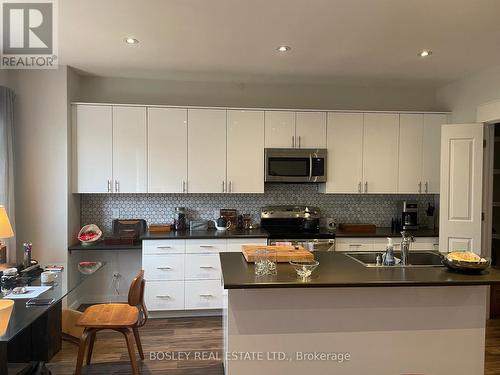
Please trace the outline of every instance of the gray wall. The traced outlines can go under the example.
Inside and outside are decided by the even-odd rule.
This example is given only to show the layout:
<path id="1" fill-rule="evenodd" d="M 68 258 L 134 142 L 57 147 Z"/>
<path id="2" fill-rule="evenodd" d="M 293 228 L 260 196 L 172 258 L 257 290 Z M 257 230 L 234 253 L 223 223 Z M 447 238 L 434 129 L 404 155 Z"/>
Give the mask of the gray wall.
<path id="1" fill-rule="evenodd" d="M 478 105 L 494 100 L 500 99 L 500 66 L 480 72 L 462 80 L 457 81 L 442 87 L 437 90 L 436 99 L 439 107 L 452 111 L 452 123 L 458 123 L 477 122 L 476 113 Z"/>
<path id="2" fill-rule="evenodd" d="M 68 173 L 69 169 L 68 150 L 68 109 L 67 70 L 65 66 L 55 70 L 38 70 L 12 71 L 11 86 L 16 93 L 14 154 L 15 160 L 15 182 L 17 257 L 22 260 L 22 242 L 33 242 L 33 257 L 43 264 L 52 263 L 61 263 L 66 265 L 68 240 Z"/>
<path id="3" fill-rule="evenodd" d="M 88 102 L 177 105 L 278 108 L 342 109 L 373 110 L 400 110 L 441 111 L 446 109 L 436 104 L 434 87 L 415 85 L 391 85 L 370 82 L 351 84 L 342 83 L 321 85 L 316 84 L 240 83 L 163 81 L 159 80 L 116 78 L 107 78 L 88 76 L 81 76 L 78 100 Z"/>

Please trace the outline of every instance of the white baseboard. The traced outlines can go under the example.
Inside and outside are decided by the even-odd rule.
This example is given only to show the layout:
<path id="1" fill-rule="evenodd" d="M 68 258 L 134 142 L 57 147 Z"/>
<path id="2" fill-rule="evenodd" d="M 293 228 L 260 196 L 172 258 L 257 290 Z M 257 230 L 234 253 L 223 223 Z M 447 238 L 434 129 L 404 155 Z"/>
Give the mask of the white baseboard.
<path id="1" fill-rule="evenodd" d="M 192 317 L 205 317 L 218 316 L 222 316 L 222 309 L 212 309 L 208 310 L 187 310 L 165 311 L 148 311 L 149 318 L 153 319 L 164 318 L 169 318 Z"/>

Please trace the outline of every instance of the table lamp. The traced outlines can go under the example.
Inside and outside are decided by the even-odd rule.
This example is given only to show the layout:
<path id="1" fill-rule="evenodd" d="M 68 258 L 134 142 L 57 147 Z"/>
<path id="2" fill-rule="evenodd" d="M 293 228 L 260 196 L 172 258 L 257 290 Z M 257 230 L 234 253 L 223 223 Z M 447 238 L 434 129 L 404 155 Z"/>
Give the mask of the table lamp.
<path id="1" fill-rule="evenodd" d="M 6 263 L 7 259 L 6 258 L 7 251 L 6 244 L 1 240 L 4 239 L 14 237 L 14 233 L 7 214 L 6 210 L 4 206 L 0 206 L 0 263 Z"/>

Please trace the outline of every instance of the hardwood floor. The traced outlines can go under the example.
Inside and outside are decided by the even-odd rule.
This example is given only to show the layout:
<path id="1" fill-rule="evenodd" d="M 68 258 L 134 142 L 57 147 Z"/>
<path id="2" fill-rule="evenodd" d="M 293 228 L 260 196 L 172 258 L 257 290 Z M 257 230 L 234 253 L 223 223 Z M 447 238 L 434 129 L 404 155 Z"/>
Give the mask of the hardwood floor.
<path id="1" fill-rule="evenodd" d="M 150 360 L 150 352 L 215 352 L 222 358 L 222 322 L 220 317 L 199 318 L 151 319 L 140 331 L 146 359 L 140 363 L 141 374 L 198 375 L 223 375 L 223 370 L 221 362 L 210 358 L 206 360 L 195 359 L 185 360 Z M 123 375 L 131 374 L 131 370 L 126 345 L 122 335 L 118 333 L 105 331 L 98 334 L 93 353 L 92 364 L 83 368 L 83 374 L 102 375 L 118 374 Z M 500 375 L 500 319 L 488 321 L 486 336 L 486 351 L 485 356 L 486 362 L 485 375 Z M 62 350 L 56 355 L 48 366 L 54 375 L 73 375 L 78 348 L 76 345 L 64 341 Z"/>
<path id="2" fill-rule="evenodd" d="M 222 362 L 215 360 L 195 360 L 191 358 L 187 360 L 150 360 L 150 352 L 215 352 L 222 358 L 222 319 L 217 317 L 199 318 L 150 319 L 145 326 L 140 329 L 140 333 L 146 359 L 140 363 L 141 374 L 197 375 L 223 375 Z M 91 365 L 83 367 L 82 374 L 103 375 L 119 374 L 123 375 L 132 374 L 125 341 L 120 333 L 109 331 L 104 331 L 97 334 L 97 338 L 94 346 Z M 74 373 L 78 346 L 64 341 L 62 349 L 47 366 L 54 375 L 68 375 Z"/>

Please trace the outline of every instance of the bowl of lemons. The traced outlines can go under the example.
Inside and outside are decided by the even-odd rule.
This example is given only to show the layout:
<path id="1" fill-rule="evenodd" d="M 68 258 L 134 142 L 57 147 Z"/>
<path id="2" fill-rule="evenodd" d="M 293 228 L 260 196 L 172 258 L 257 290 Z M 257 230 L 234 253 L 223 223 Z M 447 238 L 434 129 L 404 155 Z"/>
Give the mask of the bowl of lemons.
<path id="1" fill-rule="evenodd" d="M 479 273 L 483 271 L 490 266 L 490 259 L 485 258 L 480 256 L 473 252 L 469 251 L 451 251 L 443 256 L 442 263 L 451 270 L 464 273 Z"/>

